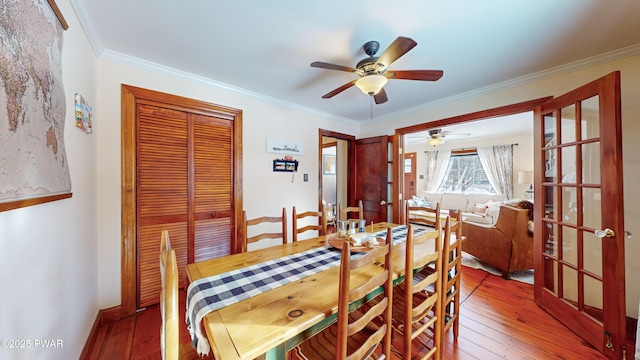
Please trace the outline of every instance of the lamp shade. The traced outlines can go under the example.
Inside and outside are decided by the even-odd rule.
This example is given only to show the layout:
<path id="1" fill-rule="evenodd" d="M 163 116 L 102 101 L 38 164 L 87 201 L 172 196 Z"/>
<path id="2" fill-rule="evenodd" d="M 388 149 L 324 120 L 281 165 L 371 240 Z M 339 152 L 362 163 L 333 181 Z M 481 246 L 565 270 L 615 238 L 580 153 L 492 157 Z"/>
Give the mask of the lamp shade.
<path id="1" fill-rule="evenodd" d="M 518 173 L 518 183 L 521 184 L 532 184 L 534 181 L 534 173 L 531 171 L 522 171 Z"/>
<path id="2" fill-rule="evenodd" d="M 386 77 L 382 75 L 376 74 L 367 75 L 362 77 L 356 81 L 355 85 L 364 93 L 368 95 L 373 95 L 377 94 L 388 81 Z"/>
<path id="3" fill-rule="evenodd" d="M 445 141 L 441 138 L 431 138 L 427 140 L 428 144 L 433 145 L 431 146 L 436 146 L 444 142 Z"/>

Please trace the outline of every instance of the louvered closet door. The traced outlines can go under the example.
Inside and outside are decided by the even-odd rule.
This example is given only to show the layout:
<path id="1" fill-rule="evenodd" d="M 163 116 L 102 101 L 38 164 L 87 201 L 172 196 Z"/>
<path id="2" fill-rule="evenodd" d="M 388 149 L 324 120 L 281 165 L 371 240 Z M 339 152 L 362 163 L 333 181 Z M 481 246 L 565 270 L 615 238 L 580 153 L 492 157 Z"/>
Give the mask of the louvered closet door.
<path id="1" fill-rule="evenodd" d="M 139 289 L 138 307 L 144 307 L 158 302 L 161 287 L 158 261 L 160 233 L 164 228 L 169 230 L 171 245 L 176 251 L 180 286 L 184 288 L 187 284 L 185 264 L 230 254 L 231 248 L 233 209 L 233 122 L 226 119 L 186 112 L 146 104 L 138 106 L 138 268 Z"/>
<path id="2" fill-rule="evenodd" d="M 208 116 L 193 114 L 191 118 L 193 126 L 194 201 L 194 261 L 199 261 L 230 254 L 231 223 L 233 214 L 233 192 L 232 169 L 233 165 L 232 156 L 233 122 Z"/>
<path id="3" fill-rule="evenodd" d="M 188 113 L 147 105 L 137 105 L 138 117 L 137 130 L 138 142 L 137 193 L 138 235 L 138 307 L 144 307 L 158 302 L 161 288 L 159 266 L 160 234 L 163 229 L 169 229 L 171 245 L 175 250 L 181 283 L 187 282 L 183 271 L 188 259 L 188 182 Z"/>

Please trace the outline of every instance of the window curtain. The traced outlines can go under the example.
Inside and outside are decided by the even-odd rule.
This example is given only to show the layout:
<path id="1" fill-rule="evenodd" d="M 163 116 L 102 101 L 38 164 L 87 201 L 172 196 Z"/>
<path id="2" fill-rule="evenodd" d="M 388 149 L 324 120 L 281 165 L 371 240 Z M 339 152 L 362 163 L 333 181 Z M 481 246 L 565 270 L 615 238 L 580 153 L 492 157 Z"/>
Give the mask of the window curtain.
<path id="1" fill-rule="evenodd" d="M 483 168 L 491 185 L 497 193 L 506 195 L 508 199 L 513 198 L 513 145 L 498 145 L 491 147 L 477 147 L 477 153 Z"/>
<path id="2" fill-rule="evenodd" d="M 450 160 L 451 154 L 451 150 L 437 150 L 435 151 L 426 151 L 427 158 L 426 181 L 426 190 L 429 192 L 436 192 L 444 179 Z"/>

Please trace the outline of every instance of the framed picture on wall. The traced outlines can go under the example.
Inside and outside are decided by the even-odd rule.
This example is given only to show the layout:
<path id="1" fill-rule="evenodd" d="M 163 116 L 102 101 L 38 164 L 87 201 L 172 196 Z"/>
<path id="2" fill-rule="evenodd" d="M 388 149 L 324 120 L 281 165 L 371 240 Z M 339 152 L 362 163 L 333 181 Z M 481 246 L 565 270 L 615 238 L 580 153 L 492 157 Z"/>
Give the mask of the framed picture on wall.
<path id="1" fill-rule="evenodd" d="M 323 174 L 326 175 L 335 175 L 336 173 L 336 159 L 335 155 L 331 154 L 324 154 L 323 157 Z"/>

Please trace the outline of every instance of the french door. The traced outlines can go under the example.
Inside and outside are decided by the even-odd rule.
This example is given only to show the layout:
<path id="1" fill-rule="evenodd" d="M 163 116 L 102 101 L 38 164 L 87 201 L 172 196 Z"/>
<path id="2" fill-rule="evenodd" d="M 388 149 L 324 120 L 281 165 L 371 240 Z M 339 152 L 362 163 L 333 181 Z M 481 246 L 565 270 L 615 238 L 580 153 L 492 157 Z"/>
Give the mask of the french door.
<path id="1" fill-rule="evenodd" d="M 535 214 L 536 222 L 534 232 L 535 302 L 609 358 L 620 359 L 625 355 L 625 287 L 623 199 L 621 128 L 620 74 L 615 72 L 538 106 L 535 111 L 534 142 L 535 156 Z"/>

